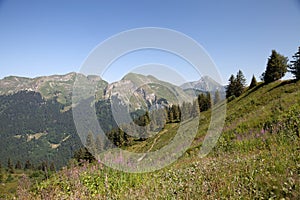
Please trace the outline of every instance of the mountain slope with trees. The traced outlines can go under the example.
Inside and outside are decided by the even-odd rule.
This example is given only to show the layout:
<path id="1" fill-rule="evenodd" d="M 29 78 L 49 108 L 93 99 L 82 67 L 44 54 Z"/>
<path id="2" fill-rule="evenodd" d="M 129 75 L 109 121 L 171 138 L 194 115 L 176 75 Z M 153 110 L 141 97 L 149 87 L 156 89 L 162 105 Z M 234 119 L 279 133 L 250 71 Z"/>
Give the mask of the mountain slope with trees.
<path id="1" fill-rule="evenodd" d="M 223 132 L 216 146 L 210 154 L 204 158 L 198 157 L 199 150 L 210 121 L 210 110 L 201 113 L 199 131 L 190 149 L 176 162 L 167 168 L 150 173 L 137 174 L 125 173 L 108 168 L 100 163 L 86 164 L 82 167 L 76 166 L 62 171 L 41 183 L 37 187 L 18 193 L 19 197 L 32 198 L 42 198 L 44 194 L 52 198 L 88 198 L 105 199 L 109 198 L 122 199 L 138 199 L 142 196 L 146 198 L 169 199 L 173 198 L 182 199 L 201 199 L 238 198 L 243 197 L 247 199 L 272 198 L 279 199 L 283 198 L 290 199 L 297 199 L 300 195 L 299 181 L 300 159 L 299 149 L 300 143 L 299 127 L 300 121 L 300 82 L 292 79 L 287 81 L 278 81 L 267 84 L 261 83 L 251 89 L 246 90 L 242 95 L 234 99 L 227 104 L 227 117 Z M 128 149 L 139 152 L 154 151 L 168 143 L 175 135 L 180 124 L 167 124 L 163 133 L 134 145 Z M 21 185 L 19 191 L 23 191 Z"/>

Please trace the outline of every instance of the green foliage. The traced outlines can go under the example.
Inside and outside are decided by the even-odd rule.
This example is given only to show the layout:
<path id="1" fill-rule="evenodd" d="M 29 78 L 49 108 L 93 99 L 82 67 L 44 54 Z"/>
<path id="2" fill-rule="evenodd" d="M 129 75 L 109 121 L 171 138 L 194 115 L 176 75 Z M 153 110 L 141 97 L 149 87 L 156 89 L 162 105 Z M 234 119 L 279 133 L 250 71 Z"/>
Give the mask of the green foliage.
<path id="1" fill-rule="evenodd" d="M 10 158 L 8 158 L 7 167 L 9 173 L 14 173 L 14 167 L 12 162 Z"/>
<path id="2" fill-rule="evenodd" d="M 292 63 L 289 66 L 289 70 L 294 76 L 298 81 L 300 78 L 300 47 L 298 47 L 298 52 L 295 53 L 294 56 L 291 56 L 295 59 L 289 63 Z"/>
<path id="3" fill-rule="evenodd" d="M 274 50 L 272 50 L 272 53 L 268 60 L 266 71 L 262 74 L 263 80 L 266 82 L 264 83 L 269 83 L 280 79 L 284 76 L 287 71 L 287 66 L 288 68 L 287 62 L 288 64 L 288 58 L 278 53 Z"/>
<path id="4" fill-rule="evenodd" d="M 207 111 L 207 110 L 211 108 L 212 104 L 211 96 L 209 92 L 206 95 L 202 93 L 198 96 L 198 103 L 200 111 L 201 112 Z"/>
<path id="5" fill-rule="evenodd" d="M 237 73 L 236 77 L 233 75 L 231 75 L 229 79 L 229 83 L 226 88 L 226 98 L 229 99 L 231 97 L 238 97 L 242 95 L 244 91 L 246 82 L 246 80 L 241 70 L 240 69 Z"/>
<path id="6" fill-rule="evenodd" d="M 87 148 L 83 147 L 85 148 L 80 148 L 79 150 L 75 151 L 73 158 L 77 160 L 77 162 L 82 163 L 80 162 L 87 161 L 90 163 L 94 162 L 95 160 L 94 156 L 89 152 Z"/>
<path id="7" fill-rule="evenodd" d="M 41 182 L 26 190 L 18 199 L 42 199 L 46 196 L 53 199 L 141 199 L 139 198 L 152 199 L 297 199 L 300 195 L 299 181 L 300 159 L 299 149 L 300 143 L 299 133 L 300 121 L 300 109 L 299 105 L 300 99 L 299 87 L 300 83 L 286 81 L 281 83 L 277 82 L 266 85 L 258 85 L 258 90 L 248 90 L 227 104 L 228 113 L 222 135 L 217 145 L 211 154 L 201 160 L 198 156 L 199 148 L 204 135 L 210 122 L 210 110 L 201 113 L 199 131 L 188 153 L 172 165 L 166 168 L 151 173 L 137 174 L 126 173 L 108 168 L 99 163 L 88 164 L 84 162 L 82 166 L 75 166 L 62 170 L 48 179 Z M 140 152 L 155 151 L 166 145 L 175 135 L 180 123 L 169 123 L 155 136 L 127 148 L 129 151 Z"/>
<path id="8" fill-rule="evenodd" d="M 9 95 L 0 96 L 0 121 L 1 137 L 0 144 L 1 148 L 0 155 L 0 161 L 4 166 L 10 157 L 12 163 L 16 164 L 18 160 L 23 164 L 28 160 L 30 160 L 31 164 L 39 164 L 41 160 L 48 160 L 55 163 L 56 167 L 60 168 L 65 165 L 72 156 L 74 150 L 81 147 L 81 143 L 76 131 L 76 130 L 72 116 L 72 111 L 61 112 L 63 106 L 54 99 L 48 100 L 43 99 L 40 93 L 24 91 Z M 52 148 L 51 144 L 58 145 L 59 152 L 57 148 Z"/>
<path id="9" fill-rule="evenodd" d="M 15 169 L 22 169 L 22 165 L 20 161 L 17 161 L 16 166 L 15 164 Z"/>
<path id="10" fill-rule="evenodd" d="M 216 90 L 214 96 L 214 104 L 216 104 L 220 102 L 221 100 L 221 96 L 219 90 Z"/>
<path id="11" fill-rule="evenodd" d="M 251 82 L 249 88 L 250 89 L 251 89 L 257 86 L 257 81 L 254 75 L 253 76 L 251 80 Z"/>

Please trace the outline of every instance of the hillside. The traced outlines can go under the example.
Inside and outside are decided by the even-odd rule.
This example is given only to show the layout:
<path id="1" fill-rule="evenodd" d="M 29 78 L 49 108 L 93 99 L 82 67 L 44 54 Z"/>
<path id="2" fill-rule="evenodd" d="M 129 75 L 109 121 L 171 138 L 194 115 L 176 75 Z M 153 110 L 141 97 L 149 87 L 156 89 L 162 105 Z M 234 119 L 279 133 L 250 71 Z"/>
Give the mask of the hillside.
<path id="1" fill-rule="evenodd" d="M 167 82 L 162 81 L 150 75 L 146 76 L 140 74 L 130 73 L 125 76 L 118 82 L 112 83 L 107 86 L 104 94 L 104 98 L 109 99 L 114 96 L 119 98 L 131 106 L 133 110 L 138 108 L 145 107 L 148 109 L 156 104 L 162 100 L 166 100 L 170 104 L 181 104 L 183 101 L 190 102 L 197 97 L 195 94 L 186 93 L 183 89 Z"/>
<path id="2" fill-rule="evenodd" d="M 133 174 L 113 170 L 104 166 L 100 163 L 86 164 L 82 167 L 78 166 L 73 166 L 69 169 L 62 170 L 55 175 L 29 190 L 27 185 L 21 184 L 18 194 L 20 198 L 31 198 L 44 199 L 42 197 L 75 199 L 79 198 L 108 199 L 210 199 L 219 199 L 223 198 L 230 199 L 298 199 L 300 195 L 300 137 L 299 133 L 300 115 L 300 82 L 290 81 L 278 81 L 267 85 L 260 84 L 227 104 L 227 116 L 222 135 L 213 151 L 206 157 L 201 159 L 198 155 L 200 147 L 209 124 L 210 111 L 201 113 L 198 133 L 191 147 L 179 160 L 168 167 L 161 170 L 149 173 Z M 128 150 L 141 152 L 154 151 L 160 148 L 170 141 L 175 135 L 180 124 L 166 124 L 165 129 L 154 137 L 131 146 Z"/>
<path id="3" fill-rule="evenodd" d="M 62 104 L 69 105 L 71 104 L 71 99 L 73 88 L 74 83 L 76 78 L 85 77 L 83 74 L 78 74 L 73 72 L 63 75 L 41 76 L 42 77 L 31 78 L 12 76 L 6 77 L 0 80 L 0 95 L 4 95 L 13 94 L 22 91 L 33 91 L 41 94 L 43 98 L 47 99 L 51 99 L 56 97 L 58 102 Z M 97 88 L 99 93 L 102 94 L 104 89 L 107 85 L 107 82 L 103 80 L 97 76 L 88 76 L 86 77 L 91 83 L 96 83 L 100 86 Z"/>
<path id="4" fill-rule="evenodd" d="M 116 126 L 111 111 L 111 106 L 112 96 L 121 97 L 122 95 L 117 96 L 118 92 L 126 91 L 125 95 L 129 96 L 131 111 L 134 115 L 137 108 L 143 107 L 148 109 L 166 106 L 169 104 L 178 102 L 178 97 L 191 101 L 193 96 L 185 94 L 182 89 L 171 84 L 159 80 L 151 76 L 145 76 L 137 74 L 128 74 L 120 81 L 110 84 L 103 80 L 98 76 L 70 73 L 63 75 L 44 76 L 35 78 L 28 78 L 13 76 L 7 77 L 0 80 L 0 155 L 0 164 L 6 167 L 9 157 L 14 165 L 19 161 L 23 164 L 29 160 L 36 166 L 45 161 L 52 163 L 58 168 L 65 166 L 76 150 L 82 147 L 73 119 L 73 109 L 82 106 L 85 100 L 89 101 L 88 97 L 96 97 L 96 102 L 89 102 L 88 106 L 95 104 L 98 120 L 102 128 L 106 133 Z M 84 90 L 87 85 L 96 86 L 94 91 L 88 93 Z M 155 129 L 160 126 L 152 122 L 152 128 Z M 74 93 L 74 84 L 77 83 L 76 88 L 78 92 Z M 83 102 L 76 102 L 79 98 Z"/>

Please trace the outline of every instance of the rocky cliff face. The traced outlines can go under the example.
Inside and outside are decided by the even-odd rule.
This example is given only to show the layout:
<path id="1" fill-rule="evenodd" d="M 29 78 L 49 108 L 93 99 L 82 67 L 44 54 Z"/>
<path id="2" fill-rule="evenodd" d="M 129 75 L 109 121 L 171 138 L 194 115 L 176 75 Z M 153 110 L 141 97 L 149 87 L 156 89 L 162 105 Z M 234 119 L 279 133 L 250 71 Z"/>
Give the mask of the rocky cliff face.
<path id="1" fill-rule="evenodd" d="M 149 109 L 160 106 L 165 105 L 179 104 L 184 101 L 192 102 L 193 98 L 191 95 L 187 94 L 179 87 L 173 85 L 169 83 L 161 81 L 152 76 L 145 76 L 143 75 L 130 73 L 121 80 L 117 82 L 110 84 L 105 88 L 104 93 L 104 98 L 109 99 L 113 97 L 117 97 L 125 104 L 129 105 L 130 108 L 135 109 L 139 109 L 144 108 Z"/>
<path id="2" fill-rule="evenodd" d="M 65 75 L 44 76 L 35 78 L 30 78 L 11 76 L 0 80 L 0 95 L 14 94 L 20 91 L 32 91 L 40 93 L 44 99 L 56 98 L 59 103 L 66 105 L 71 105 L 73 87 L 76 79 L 84 79 L 84 83 L 92 84 L 96 86 L 96 100 L 105 99 L 111 99 L 112 97 L 116 97 L 133 109 L 145 108 L 149 109 L 149 108 L 163 104 L 167 104 L 169 105 L 182 103 L 184 101 L 191 102 L 195 97 L 195 93 L 189 90 L 194 89 L 201 91 L 208 91 L 212 92 L 218 90 L 222 93 L 224 91 L 224 87 L 208 77 L 204 77 L 197 81 L 186 83 L 179 87 L 163 81 L 161 81 L 150 75 L 146 76 L 132 73 L 127 74 L 122 80 L 109 84 L 98 76 L 94 75 L 85 76 L 85 75 L 72 72 Z M 80 89 L 84 94 L 84 84 L 79 84 Z"/>

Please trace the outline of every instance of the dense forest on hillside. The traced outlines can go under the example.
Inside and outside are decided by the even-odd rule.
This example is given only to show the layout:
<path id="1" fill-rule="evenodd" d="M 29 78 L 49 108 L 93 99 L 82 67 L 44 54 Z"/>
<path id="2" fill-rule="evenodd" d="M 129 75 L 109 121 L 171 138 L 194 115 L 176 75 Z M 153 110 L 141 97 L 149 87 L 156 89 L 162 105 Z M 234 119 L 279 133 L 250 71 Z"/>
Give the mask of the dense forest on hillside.
<path id="1" fill-rule="evenodd" d="M 0 120 L 1 138 L 0 142 L 1 148 L 0 156 L 2 165 L 6 165 L 8 159 L 10 158 L 13 163 L 17 163 L 18 160 L 23 164 L 28 160 L 30 160 L 32 164 L 36 165 L 44 161 L 54 162 L 58 168 L 65 165 L 73 154 L 73 152 L 81 146 L 74 124 L 71 110 L 62 113 L 64 106 L 56 101 L 56 99 L 50 100 L 44 100 L 39 93 L 26 91 L 22 91 L 11 95 L 7 95 L 0 96 L 0 101 L 1 109 Z"/>

